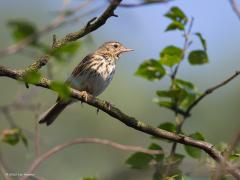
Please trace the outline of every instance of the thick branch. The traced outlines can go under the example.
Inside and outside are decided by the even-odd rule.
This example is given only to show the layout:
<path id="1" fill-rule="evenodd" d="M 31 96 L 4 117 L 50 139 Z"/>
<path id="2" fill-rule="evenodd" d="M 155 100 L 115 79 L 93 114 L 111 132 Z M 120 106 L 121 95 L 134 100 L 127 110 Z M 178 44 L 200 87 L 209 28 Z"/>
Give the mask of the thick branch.
<path id="1" fill-rule="evenodd" d="M 198 141 L 186 136 L 173 133 L 157 128 L 153 127 L 125 114 L 120 110 L 109 103 L 105 101 L 101 100 L 90 95 L 86 98 L 84 93 L 74 89 L 70 88 L 70 95 L 74 98 L 86 103 L 99 109 L 105 112 L 116 119 L 117 119 L 126 125 L 137 130 L 153 136 L 166 139 L 183 144 L 192 146 L 201 149 L 207 153 L 216 161 L 222 164 L 226 164 L 227 169 L 234 177 L 240 178 L 240 170 L 234 167 L 230 164 L 226 162 L 224 158 L 221 154 L 212 144 L 202 141 Z M 12 71 L 0 65 L 0 76 L 4 76 L 9 77 L 13 79 L 22 79 L 25 74 L 21 71 L 16 70 Z M 40 82 L 34 85 L 49 89 L 50 88 L 51 81 L 45 78 L 41 78 Z M 215 87 L 212 89 L 214 90 L 217 88 Z"/>
<path id="2" fill-rule="evenodd" d="M 64 144 L 58 145 L 54 147 L 38 157 L 32 164 L 27 171 L 27 174 L 29 174 L 33 173 L 36 168 L 38 167 L 49 158 L 58 152 L 63 150 L 71 146 L 78 144 L 87 143 L 91 143 L 107 145 L 112 147 L 118 149 L 125 151 L 138 152 L 142 152 L 148 154 L 161 154 L 164 152 L 157 150 L 153 150 L 145 149 L 141 147 L 137 146 L 133 146 L 120 144 L 106 139 L 92 138 L 80 138 Z"/>

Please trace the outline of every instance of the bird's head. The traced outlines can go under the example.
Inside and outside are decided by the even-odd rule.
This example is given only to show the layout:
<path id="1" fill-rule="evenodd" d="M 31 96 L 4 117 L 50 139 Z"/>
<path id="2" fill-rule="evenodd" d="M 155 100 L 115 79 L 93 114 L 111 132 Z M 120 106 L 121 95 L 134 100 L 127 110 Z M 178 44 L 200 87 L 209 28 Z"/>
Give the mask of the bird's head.
<path id="1" fill-rule="evenodd" d="M 111 41 L 109 42 L 104 43 L 101 47 L 100 45 L 100 49 L 99 47 L 98 52 L 103 53 L 108 55 L 112 55 L 110 56 L 114 57 L 118 58 L 121 54 L 126 52 L 133 51 L 133 49 L 127 48 L 125 47 L 120 43 L 116 41 Z"/>

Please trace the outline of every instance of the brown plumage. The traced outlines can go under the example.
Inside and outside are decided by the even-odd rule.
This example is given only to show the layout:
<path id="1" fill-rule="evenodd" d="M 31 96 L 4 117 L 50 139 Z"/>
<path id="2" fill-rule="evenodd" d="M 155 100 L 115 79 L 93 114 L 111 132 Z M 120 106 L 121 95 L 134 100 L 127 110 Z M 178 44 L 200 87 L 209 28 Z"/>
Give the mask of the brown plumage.
<path id="1" fill-rule="evenodd" d="M 116 62 L 119 58 L 120 54 L 127 52 L 132 51 L 132 49 L 126 48 L 120 43 L 115 41 L 111 41 L 105 43 L 101 46 L 93 53 L 86 56 L 77 66 L 73 71 L 71 75 L 67 80 L 66 83 L 70 85 L 71 87 L 76 89 L 80 91 L 85 91 L 93 95 L 93 96 L 97 96 L 102 93 L 111 81 L 115 72 Z M 39 123 L 45 123 L 49 126 L 65 108 L 75 100 L 72 99 L 66 102 L 58 98 L 57 102 L 51 108 L 41 115 L 39 119 Z"/>

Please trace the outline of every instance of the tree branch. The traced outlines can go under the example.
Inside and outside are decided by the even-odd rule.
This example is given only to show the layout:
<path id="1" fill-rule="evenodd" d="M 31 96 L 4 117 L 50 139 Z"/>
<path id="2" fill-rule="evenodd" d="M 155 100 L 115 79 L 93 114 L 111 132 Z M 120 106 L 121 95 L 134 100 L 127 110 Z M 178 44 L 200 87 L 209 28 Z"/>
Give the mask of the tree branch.
<path id="1" fill-rule="evenodd" d="M 115 9 L 118 7 L 122 0 L 113 0 L 108 7 L 103 13 L 100 17 L 91 19 L 87 24 L 85 27 L 78 31 L 71 33 L 70 33 L 63 38 L 59 40 L 56 41 L 53 46 L 54 48 L 58 48 L 63 46 L 68 43 L 76 40 L 79 39 L 84 36 L 88 34 L 97 29 L 106 23 L 107 19 L 111 17 L 112 16 L 116 16 L 114 17 L 118 16 L 114 14 Z"/>
<path id="2" fill-rule="evenodd" d="M 190 114 L 190 111 L 204 98 L 215 91 L 216 90 L 223 86 L 227 84 L 239 75 L 240 75 L 240 71 L 236 71 L 234 74 L 222 82 L 221 82 L 218 84 L 214 86 L 209 88 L 200 96 L 190 105 L 186 111 L 186 114 Z"/>
<path id="3" fill-rule="evenodd" d="M 234 12 L 235 12 L 239 19 L 240 19 L 240 8 L 238 4 L 237 0 L 229 0 L 230 3 Z"/>
<path id="4" fill-rule="evenodd" d="M 147 1 L 145 0 L 145 1 L 138 3 L 122 3 L 118 6 L 121 7 L 128 8 L 139 7 L 149 5 L 161 4 L 166 3 L 170 1 L 173 1 L 171 0 L 153 0 Z M 109 0 L 109 2 L 112 2 L 112 0 Z"/>
<path id="5" fill-rule="evenodd" d="M 112 117 L 120 121 L 126 125 L 137 130 L 153 136 L 166 139 L 183 144 L 192 146 L 201 149 L 211 156 L 215 160 L 219 163 L 226 165 L 228 171 L 235 177 L 240 178 L 240 170 L 234 167 L 229 163 L 225 161 L 224 157 L 221 154 L 213 145 L 207 142 L 199 141 L 183 135 L 179 134 L 172 133 L 158 128 L 153 127 L 125 114 L 119 109 L 113 106 L 106 101 L 104 101 L 90 95 L 90 93 L 86 99 L 86 93 L 70 88 L 70 96 L 97 108 L 103 111 Z M 24 77 L 24 71 L 20 70 L 11 70 L 3 66 L 0 66 L 0 76 L 10 77 L 10 78 L 20 80 Z M 39 82 L 34 85 L 49 89 L 50 89 L 51 81 L 45 78 L 41 78 Z M 214 87 L 213 90 L 214 90 L 220 85 Z M 227 82 L 222 84 L 226 84 L 229 80 Z"/>
<path id="6" fill-rule="evenodd" d="M 32 174 L 35 170 L 37 168 L 45 161 L 52 156 L 58 152 L 63 150 L 69 147 L 77 144 L 90 143 L 101 144 L 111 146 L 111 147 L 125 151 L 138 152 L 142 152 L 148 154 L 161 154 L 164 152 L 157 150 L 151 150 L 143 148 L 139 146 L 132 146 L 120 144 L 106 139 L 92 138 L 78 138 L 80 139 L 76 139 L 70 142 L 58 145 L 52 148 L 43 154 L 41 155 L 35 160 L 33 162 L 30 166 L 26 173 L 28 174 Z M 24 177 L 21 179 L 25 179 Z"/>

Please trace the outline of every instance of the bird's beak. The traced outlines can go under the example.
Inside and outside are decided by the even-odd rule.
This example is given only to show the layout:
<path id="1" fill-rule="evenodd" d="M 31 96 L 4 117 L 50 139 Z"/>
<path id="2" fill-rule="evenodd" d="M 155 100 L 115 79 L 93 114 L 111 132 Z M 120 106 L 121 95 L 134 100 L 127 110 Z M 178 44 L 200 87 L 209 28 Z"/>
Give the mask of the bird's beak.
<path id="1" fill-rule="evenodd" d="M 127 52 L 134 51 L 134 49 L 126 48 L 124 48 L 120 51 L 123 52 Z"/>

